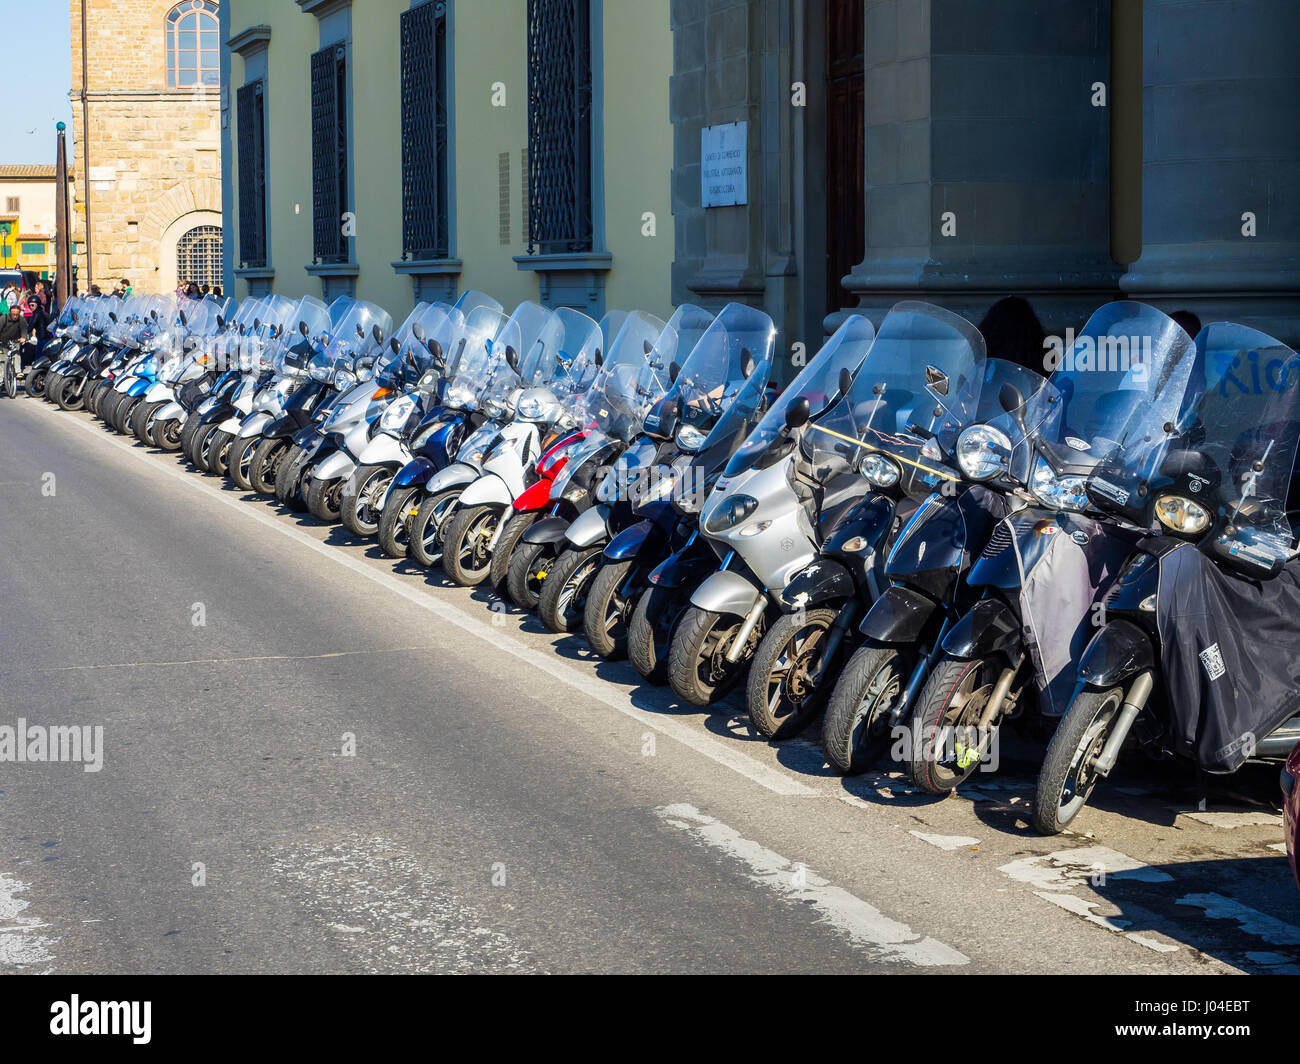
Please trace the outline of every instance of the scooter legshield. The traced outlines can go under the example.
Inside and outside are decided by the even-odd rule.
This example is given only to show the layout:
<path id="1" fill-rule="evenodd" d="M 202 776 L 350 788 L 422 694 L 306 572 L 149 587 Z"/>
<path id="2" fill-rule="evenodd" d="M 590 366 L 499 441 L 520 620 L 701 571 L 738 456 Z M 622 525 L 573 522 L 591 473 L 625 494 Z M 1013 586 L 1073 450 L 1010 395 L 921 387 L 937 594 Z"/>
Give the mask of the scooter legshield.
<path id="1" fill-rule="evenodd" d="M 313 470 L 313 476 L 321 480 L 333 480 L 348 477 L 358 466 L 349 454 L 340 449 L 323 460 L 318 461 Z"/>
<path id="2" fill-rule="evenodd" d="M 649 520 L 644 520 L 618 533 L 604 549 L 604 556 L 607 560 L 618 562 L 637 558 L 647 548 L 660 552 L 667 546 L 667 536 L 661 528 Z"/>
<path id="3" fill-rule="evenodd" d="M 602 502 L 582 512 L 568 527 L 566 537 L 570 545 L 579 549 L 585 549 L 594 546 L 609 536 L 609 523 L 612 512 L 612 507 Z"/>
<path id="4" fill-rule="evenodd" d="M 561 517 L 548 517 L 534 523 L 523 534 L 521 542 L 526 544 L 541 545 L 550 545 L 562 543 L 565 538 L 565 533 L 569 526 L 569 522 Z"/>
<path id="5" fill-rule="evenodd" d="M 179 402 L 172 401 L 158 410 L 154 417 L 155 421 L 159 422 L 163 422 L 171 420 L 181 420 L 185 418 L 186 414 L 185 410 Z"/>
<path id="6" fill-rule="evenodd" d="M 986 657 L 997 652 L 1011 652 L 1022 645 L 1022 635 L 1019 621 L 1006 603 L 996 597 L 979 601 L 943 638 L 942 649 L 950 656 L 967 660 Z"/>
<path id="7" fill-rule="evenodd" d="M 939 604 L 924 594 L 911 588 L 895 585 L 887 588 L 872 605 L 859 627 L 859 632 L 866 637 L 883 644 L 909 644 L 920 638 L 931 619 L 939 609 Z"/>
<path id="8" fill-rule="evenodd" d="M 261 435 L 266 426 L 270 424 L 272 417 L 270 413 L 265 411 L 260 411 L 249 415 L 241 423 L 237 435 L 238 439 L 246 439 Z"/>
<path id="9" fill-rule="evenodd" d="M 843 601 L 854 596 L 857 590 L 853 576 L 842 563 L 822 556 L 797 573 L 781 591 L 780 604 L 783 612 L 792 613 L 833 601 Z"/>
<path id="10" fill-rule="evenodd" d="M 480 470 L 476 468 L 463 463 L 456 463 L 433 474 L 427 482 L 425 488 L 426 492 L 431 495 L 439 494 L 444 491 L 471 484 L 482 475 Z"/>

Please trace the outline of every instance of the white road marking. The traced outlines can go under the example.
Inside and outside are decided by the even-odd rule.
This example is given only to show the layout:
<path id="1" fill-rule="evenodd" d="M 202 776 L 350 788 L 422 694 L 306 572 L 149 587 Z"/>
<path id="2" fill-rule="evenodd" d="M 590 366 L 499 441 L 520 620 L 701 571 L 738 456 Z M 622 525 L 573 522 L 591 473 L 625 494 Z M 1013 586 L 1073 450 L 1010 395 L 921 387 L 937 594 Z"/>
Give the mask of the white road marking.
<path id="1" fill-rule="evenodd" d="M 1168 882 L 1173 879 L 1170 875 L 1104 846 L 1089 846 L 1058 851 L 1015 861 L 1000 867 L 1000 871 L 1017 881 L 1030 884 L 1039 890 L 1050 891 L 1066 891 L 1079 884 L 1087 881 L 1109 879 L 1135 880 L 1152 883 Z"/>
<path id="2" fill-rule="evenodd" d="M 1190 894 L 1178 899 L 1176 904 L 1189 906 L 1203 909 L 1207 918 L 1212 919 L 1236 921 L 1242 931 L 1276 946 L 1300 946 L 1300 928 L 1258 911 L 1228 897 L 1213 892 Z"/>
<path id="3" fill-rule="evenodd" d="M 25 969 L 38 965 L 47 965 L 55 959 L 49 948 L 58 940 L 35 932 L 50 926 L 36 918 L 22 915 L 31 903 L 18 896 L 28 890 L 30 885 L 0 871 L 0 970 Z"/>
<path id="4" fill-rule="evenodd" d="M 750 869 L 749 878 L 792 902 L 811 908 L 825 923 L 856 946 L 870 953 L 875 959 L 908 963 L 920 966 L 949 966 L 969 964 L 968 957 L 935 939 L 920 936 L 905 925 L 888 917 L 866 902 L 827 881 L 810 870 L 750 840 L 742 838 L 738 832 L 686 803 L 656 809 L 656 814 L 666 823 L 685 831 L 708 846 L 738 860 Z"/>
<path id="5" fill-rule="evenodd" d="M 1230 829 L 1248 826 L 1281 826 L 1283 822 L 1282 815 L 1261 810 L 1255 811 L 1192 811 L 1170 806 L 1179 815 L 1212 827 Z"/>
<path id="6" fill-rule="evenodd" d="M 672 718 L 638 709 L 624 696 L 617 695 L 608 682 L 568 666 L 553 654 L 540 652 L 510 638 L 497 627 L 431 595 L 428 591 L 410 587 L 393 575 L 370 566 L 241 500 L 206 484 L 198 476 L 156 461 L 155 457 L 105 433 L 90 422 L 58 412 L 42 403 L 33 407 L 59 423 L 76 426 L 79 430 L 201 493 L 364 578 L 383 587 L 498 650 L 508 654 L 646 727 L 675 739 L 683 745 L 778 795 L 793 797 L 819 797 L 821 793 L 788 773 L 764 764 Z"/>
<path id="7" fill-rule="evenodd" d="M 1109 931 L 1122 934 L 1127 939 L 1154 951 L 1164 953 L 1177 952 L 1180 946 L 1160 941 L 1125 929 L 1131 926 L 1131 921 L 1103 916 L 1093 911 L 1098 907 L 1098 902 L 1085 899 L 1073 894 L 1045 891 L 1034 891 L 1035 896 L 1045 900 L 1065 910 L 1081 917 L 1086 921 Z"/>
<path id="8" fill-rule="evenodd" d="M 929 834 L 910 829 L 910 834 L 940 849 L 947 851 L 954 851 L 960 849 L 966 849 L 978 845 L 979 840 L 975 838 L 966 836 L 952 836 Z"/>
<path id="9" fill-rule="evenodd" d="M 1272 843 L 1267 845 L 1269 848 L 1283 854 L 1287 853 L 1287 848 L 1285 843 Z"/>

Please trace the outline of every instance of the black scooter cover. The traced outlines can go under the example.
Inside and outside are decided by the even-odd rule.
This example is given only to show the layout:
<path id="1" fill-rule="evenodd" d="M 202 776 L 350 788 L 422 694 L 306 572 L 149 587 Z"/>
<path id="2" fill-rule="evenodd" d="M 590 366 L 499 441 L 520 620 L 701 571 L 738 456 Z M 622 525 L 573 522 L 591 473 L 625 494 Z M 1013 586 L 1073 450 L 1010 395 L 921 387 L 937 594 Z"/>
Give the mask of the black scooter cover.
<path id="1" fill-rule="evenodd" d="M 1262 581 L 1222 569 L 1193 545 L 1183 544 L 1160 557 L 1157 621 L 1162 643 L 1162 668 L 1170 709 L 1171 735 L 1166 739 L 1173 752 L 1193 760 L 1209 773 L 1232 773 L 1253 754 L 1253 746 L 1300 709 L 1300 559 L 1288 563 L 1276 578 Z"/>

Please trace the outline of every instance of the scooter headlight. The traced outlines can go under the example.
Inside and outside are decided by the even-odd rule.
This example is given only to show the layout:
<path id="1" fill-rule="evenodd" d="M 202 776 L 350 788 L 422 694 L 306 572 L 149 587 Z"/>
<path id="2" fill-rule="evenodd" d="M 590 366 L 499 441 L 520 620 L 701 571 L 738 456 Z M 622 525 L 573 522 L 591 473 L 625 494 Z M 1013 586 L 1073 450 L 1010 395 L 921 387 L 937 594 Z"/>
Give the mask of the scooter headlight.
<path id="1" fill-rule="evenodd" d="M 1036 499 L 1049 509 L 1081 511 L 1086 510 L 1088 502 L 1085 490 L 1086 478 L 1074 476 L 1066 477 L 1058 477 L 1047 462 L 1039 456 L 1030 477 L 1029 488 Z"/>
<path id="2" fill-rule="evenodd" d="M 382 431 L 393 432 L 400 430 L 416 408 L 416 399 L 410 395 L 404 395 L 391 403 L 380 418 L 379 426 Z"/>
<path id="3" fill-rule="evenodd" d="M 1005 434 L 987 425 L 974 425 L 961 432 L 957 442 L 956 455 L 958 464 L 965 476 L 972 480 L 986 481 L 1009 472 L 1012 448 L 1011 442 Z"/>
<path id="4" fill-rule="evenodd" d="M 545 404 L 538 396 L 524 396 L 518 403 L 516 412 L 519 419 L 527 421 L 540 421 L 545 413 Z"/>
<path id="5" fill-rule="evenodd" d="M 677 432 L 676 442 L 681 449 L 689 453 L 696 453 L 707 438 L 705 434 L 690 426 L 684 426 Z"/>
<path id="6" fill-rule="evenodd" d="M 877 453 L 867 454 L 863 460 L 861 466 L 862 475 L 874 486 L 878 488 L 890 488 L 897 484 L 901 477 L 901 469 L 896 462 L 884 455 Z"/>
<path id="7" fill-rule="evenodd" d="M 705 530 L 711 533 L 720 534 L 734 527 L 753 513 L 759 505 L 758 500 L 750 496 L 739 494 L 725 499 L 714 509 L 705 525 Z"/>
<path id="8" fill-rule="evenodd" d="M 342 390 L 358 382 L 355 374 L 348 370 L 339 369 L 334 375 L 333 382 L 335 388 Z"/>
<path id="9" fill-rule="evenodd" d="M 1196 535 L 1205 532 L 1211 522 L 1211 515 L 1203 506 L 1183 496 L 1171 495 L 1160 498 L 1155 505 L 1155 512 L 1160 523 L 1174 532 L 1186 535 Z"/>

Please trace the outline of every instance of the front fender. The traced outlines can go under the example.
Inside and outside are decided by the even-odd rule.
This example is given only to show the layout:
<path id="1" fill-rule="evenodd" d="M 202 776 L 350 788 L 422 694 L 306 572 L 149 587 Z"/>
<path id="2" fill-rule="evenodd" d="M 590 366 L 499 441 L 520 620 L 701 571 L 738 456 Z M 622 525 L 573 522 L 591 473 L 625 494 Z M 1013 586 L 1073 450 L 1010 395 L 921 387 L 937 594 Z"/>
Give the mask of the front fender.
<path id="1" fill-rule="evenodd" d="M 765 591 L 743 575 L 729 570 L 718 570 L 706 579 L 691 596 L 691 604 L 701 609 L 716 613 L 745 617 L 765 595 Z"/>
<path id="2" fill-rule="evenodd" d="M 477 469 L 464 463 L 456 463 L 432 475 L 426 484 L 426 492 L 431 495 L 471 484 L 481 476 L 481 472 Z"/>
<path id="3" fill-rule="evenodd" d="M 821 556 L 794 575 L 781 591 L 780 605 L 783 612 L 790 613 L 818 606 L 827 602 L 843 602 L 856 594 L 856 586 L 852 575 L 844 564 L 832 559 Z"/>
<path id="4" fill-rule="evenodd" d="M 887 644 L 904 644 L 918 641 L 940 604 L 919 591 L 894 584 L 887 588 L 873 604 L 859 627 L 862 635 L 877 642 Z"/>
<path id="5" fill-rule="evenodd" d="M 160 382 L 156 382 L 149 387 L 144 397 L 145 401 L 151 403 L 166 400 L 171 400 L 174 394 L 171 386 Z"/>
<path id="6" fill-rule="evenodd" d="M 220 430 L 233 435 L 238 433 L 241 423 L 241 418 L 237 415 L 231 417 L 224 421 L 218 426 Z"/>
<path id="7" fill-rule="evenodd" d="M 238 434 L 239 439 L 245 439 L 260 435 L 265 427 L 272 421 L 272 415 L 266 411 L 260 411 L 251 414 L 242 421 Z"/>
<path id="8" fill-rule="evenodd" d="M 535 512 L 547 509 L 550 503 L 550 496 L 554 481 L 550 478 L 544 477 L 528 487 L 514 499 L 514 510 L 521 512 Z"/>
<path id="9" fill-rule="evenodd" d="M 1086 683 L 1099 687 L 1110 687 L 1121 683 L 1138 674 L 1155 668 L 1155 650 L 1150 636 L 1134 623 L 1122 619 L 1113 621 L 1100 630 L 1085 649 L 1079 668 L 1079 678 Z"/>
<path id="10" fill-rule="evenodd" d="M 436 470 L 433 462 L 426 457 L 417 457 L 401 468 L 392 483 L 390 490 L 403 490 L 424 484 L 435 474 Z"/>
<path id="11" fill-rule="evenodd" d="M 154 416 L 155 421 L 159 422 L 163 422 L 171 420 L 180 420 L 186 418 L 186 412 L 179 402 L 173 400 L 161 408 Z"/>
<path id="12" fill-rule="evenodd" d="M 461 507 L 492 505 L 507 507 L 513 502 L 509 486 L 504 479 L 494 473 L 484 473 L 465 488 L 460 497 Z"/>
<path id="13" fill-rule="evenodd" d="M 636 558 L 648 544 L 659 544 L 661 551 L 667 544 L 667 538 L 662 529 L 648 520 L 643 520 L 620 532 L 605 546 L 604 557 L 612 561 L 624 561 Z"/>
<path id="14" fill-rule="evenodd" d="M 980 601 L 954 626 L 943 640 L 942 648 L 949 656 L 965 659 L 983 658 L 998 652 L 1011 653 L 1021 645 L 1020 623 L 1008 605 L 1000 599 L 989 598 Z"/>
<path id="15" fill-rule="evenodd" d="M 395 465 L 399 467 L 405 467 L 412 457 L 408 449 L 397 439 L 386 433 L 379 433 L 361 448 L 357 465 Z"/>
<path id="16" fill-rule="evenodd" d="M 565 533 L 569 526 L 569 522 L 561 517 L 547 517 L 532 524 L 524 533 L 522 537 L 522 542 L 527 544 L 542 545 L 552 545 L 561 543 L 565 537 Z"/>
<path id="17" fill-rule="evenodd" d="M 313 477 L 325 481 L 330 481 L 348 477 L 358 466 L 347 452 L 339 449 L 325 459 L 318 461 L 313 470 Z"/>
<path id="18" fill-rule="evenodd" d="M 584 511 L 568 526 L 567 538 L 570 545 L 580 550 L 592 547 L 609 536 L 609 520 L 613 509 L 607 504 L 597 504 Z"/>

